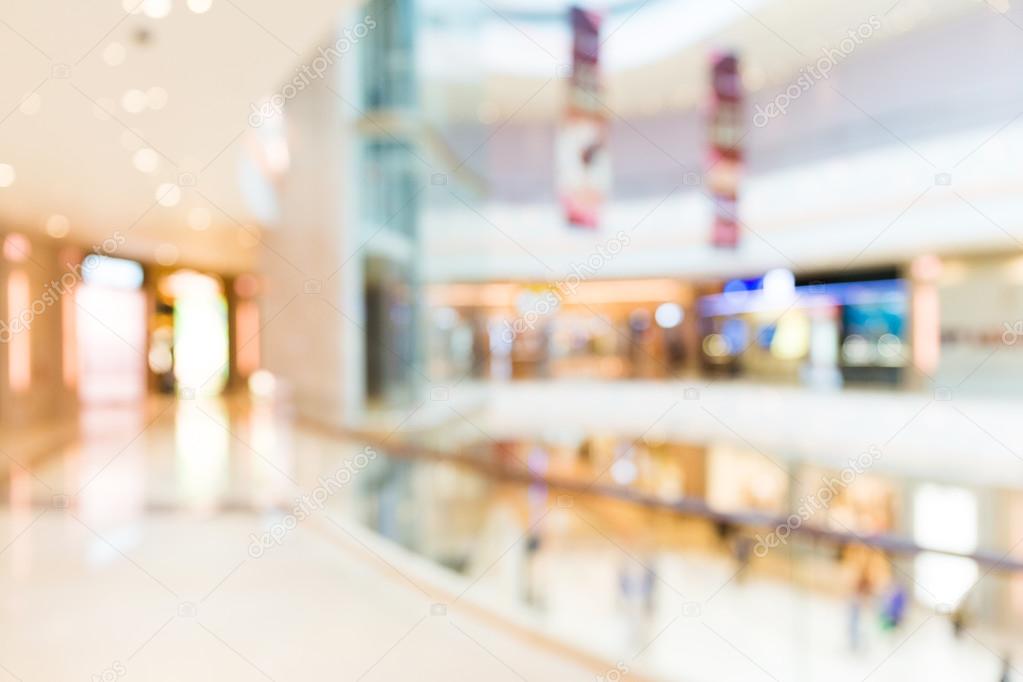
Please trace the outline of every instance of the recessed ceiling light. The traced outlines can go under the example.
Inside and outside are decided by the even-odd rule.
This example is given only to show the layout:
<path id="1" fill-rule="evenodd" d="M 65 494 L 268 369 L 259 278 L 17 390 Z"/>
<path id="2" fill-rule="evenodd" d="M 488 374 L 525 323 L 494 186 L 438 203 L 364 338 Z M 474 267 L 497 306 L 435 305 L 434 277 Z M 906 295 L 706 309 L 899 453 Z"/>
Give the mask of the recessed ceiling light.
<path id="1" fill-rule="evenodd" d="M 181 194 L 180 188 L 176 184 L 170 183 L 163 183 L 157 187 L 155 194 L 156 201 L 161 205 L 167 207 L 171 207 L 175 206 L 180 202 Z"/>
<path id="2" fill-rule="evenodd" d="M 59 214 L 54 214 L 47 220 L 46 227 L 46 231 L 51 237 L 59 239 L 67 236 L 70 230 L 70 222 L 66 216 Z"/>
<path id="3" fill-rule="evenodd" d="M 16 180 L 16 174 L 12 165 L 0 163 L 0 187 L 9 187 Z"/>
<path id="4" fill-rule="evenodd" d="M 148 17 L 156 19 L 166 17 L 170 12 L 172 8 L 172 4 L 171 0 L 144 0 L 142 6 L 142 10 Z"/>
<path id="5" fill-rule="evenodd" d="M 149 148 L 143 148 L 138 150 L 134 153 L 132 161 L 136 169 L 143 173 L 150 174 L 156 171 L 159 164 L 159 155 L 153 150 Z"/>
<path id="6" fill-rule="evenodd" d="M 25 262 L 30 258 L 32 250 L 32 243 L 24 235 L 17 233 L 9 233 L 3 240 L 3 254 L 4 258 L 12 262 L 19 263 Z"/>
<path id="7" fill-rule="evenodd" d="M 112 42 L 105 47 L 102 54 L 102 57 L 105 63 L 110 66 L 117 66 L 123 63 L 126 57 L 126 48 L 120 43 L 116 42 Z"/>
<path id="8" fill-rule="evenodd" d="M 132 89 L 127 91 L 122 95 L 121 104 L 125 111 L 129 113 L 139 113 L 145 109 L 147 105 L 147 97 L 145 93 L 137 89 Z"/>
<path id="9" fill-rule="evenodd" d="M 143 8 L 144 0 L 122 0 L 122 6 L 125 12 L 132 14 L 138 14 L 142 12 Z"/>
<path id="10" fill-rule="evenodd" d="M 212 0 L 187 0 L 187 5 L 189 9 L 195 13 L 200 14 L 207 12 L 211 8 Z"/>

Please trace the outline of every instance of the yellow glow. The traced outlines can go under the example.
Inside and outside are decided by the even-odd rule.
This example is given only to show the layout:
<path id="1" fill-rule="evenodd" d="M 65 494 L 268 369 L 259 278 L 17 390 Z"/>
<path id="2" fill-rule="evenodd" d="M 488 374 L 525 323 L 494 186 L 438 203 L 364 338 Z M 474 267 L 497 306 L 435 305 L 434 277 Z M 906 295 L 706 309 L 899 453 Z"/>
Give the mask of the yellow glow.
<path id="1" fill-rule="evenodd" d="M 799 359 L 805 357 L 809 351 L 810 333 L 810 323 L 806 315 L 799 313 L 788 313 L 778 323 L 776 332 L 772 338 L 770 347 L 772 355 L 781 359 Z"/>
<path id="2" fill-rule="evenodd" d="M 513 307 L 518 296 L 523 290 L 536 291 L 552 291 L 561 296 L 564 304 L 593 305 L 619 303 L 660 302 L 681 299 L 684 294 L 684 285 L 672 279 L 617 280 L 577 282 L 572 278 L 554 282 L 534 283 L 445 284 L 432 286 L 427 294 L 432 306 L 471 307 Z"/>

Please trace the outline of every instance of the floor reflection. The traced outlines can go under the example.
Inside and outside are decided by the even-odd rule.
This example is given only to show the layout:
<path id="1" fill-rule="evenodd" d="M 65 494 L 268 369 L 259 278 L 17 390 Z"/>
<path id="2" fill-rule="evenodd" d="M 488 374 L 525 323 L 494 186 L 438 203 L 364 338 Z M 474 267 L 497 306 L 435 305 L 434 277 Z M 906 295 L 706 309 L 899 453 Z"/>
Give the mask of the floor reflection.
<path id="1" fill-rule="evenodd" d="M 673 679 L 872 679 L 996 679 L 1001 651 L 1011 645 L 1010 631 L 977 626 L 968 638 L 954 639 L 947 617 L 913 607 L 897 630 L 878 626 L 873 600 L 861 617 L 862 647 L 850 649 L 850 580 L 833 545 L 797 541 L 765 558 L 751 557 L 740 533 L 711 519 L 687 516 L 665 509 L 549 485 L 536 478 L 553 474 L 592 478 L 602 465 L 533 446 L 492 445 L 482 448 L 484 463 L 409 459 L 398 449 L 337 438 L 294 424 L 267 405 L 201 399 L 155 402 L 143 411 L 96 410 L 84 415 L 81 440 L 30 469 L 14 469 L 5 488 L 2 527 L 8 550 L 0 555 L 0 581 L 36 592 L 56 544 L 68 547 L 68 560 L 88 572 L 132 556 L 149 556 L 149 566 L 161 566 L 161 552 L 214 551 L 224 572 L 263 557 L 289 558 L 306 530 L 325 533 L 354 522 L 464 578 L 453 601 L 465 600 L 503 611 L 545 632 L 634 669 Z M 525 476 L 495 477 L 491 465 L 496 461 Z M 154 548 L 154 526 L 168 544 Z M 885 662 L 900 645 L 909 653 Z M 226 520 L 232 530 L 212 531 Z M 192 573 L 178 562 L 175 574 Z"/>

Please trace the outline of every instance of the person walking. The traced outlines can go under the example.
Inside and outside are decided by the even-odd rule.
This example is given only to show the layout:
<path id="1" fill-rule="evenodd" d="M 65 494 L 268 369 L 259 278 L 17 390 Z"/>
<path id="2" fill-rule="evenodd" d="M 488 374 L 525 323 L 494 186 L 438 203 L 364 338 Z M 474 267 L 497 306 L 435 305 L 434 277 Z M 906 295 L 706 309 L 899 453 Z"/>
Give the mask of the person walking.
<path id="1" fill-rule="evenodd" d="M 871 588 L 868 570 L 864 567 L 860 572 L 850 600 L 849 640 L 851 650 L 858 651 L 862 645 L 862 614 L 870 599 Z"/>

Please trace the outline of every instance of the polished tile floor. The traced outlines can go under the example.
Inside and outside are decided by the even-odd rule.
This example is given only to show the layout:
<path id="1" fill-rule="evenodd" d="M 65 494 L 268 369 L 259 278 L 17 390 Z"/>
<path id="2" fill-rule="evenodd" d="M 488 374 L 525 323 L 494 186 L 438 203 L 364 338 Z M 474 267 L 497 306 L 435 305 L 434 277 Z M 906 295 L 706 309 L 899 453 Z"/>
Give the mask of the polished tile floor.
<path id="1" fill-rule="evenodd" d="M 380 549 L 338 516 L 328 533 L 313 523 L 296 523 L 279 545 L 254 558 L 252 541 L 282 519 L 273 507 L 297 497 L 301 480 L 314 479 L 339 449 L 332 443 L 308 441 L 276 429 L 275 422 L 259 410 L 229 415 L 222 403 L 156 404 L 149 413 L 97 413 L 87 417 L 83 439 L 34 470 L 13 469 L 0 519 L 0 679 L 53 681 L 76 680 L 313 680 L 592 679 L 594 666 L 535 643 L 469 609 L 437 607 L 442 597 L 404 578 Z"/>
<path id="2" fill-rule="evenodd" d="M 602 679 L 744 680 L 1000 680 L 1002 650 L 1019 643 L 1012 633 L 978 631 L 953 641 L 947 619 L 915 610 L 901 631 L 886 634 L 868 627 L 864 649 L 853 655 L 846 644 L 848 609 L 845 600 L 756 575 L 740 581 L 728 557 L 653 545 L 627 512 L 598 500 L 562 505 L 544 490 L 511 487 L 467 475 L 446 464 L 398 464 L 355 443 L 342 442 L 294 425 L 267 406 L 201 400 L 152 402 L 143 410 L 95 410 L 84 415 L 81 439 L 31 467 L 11 466 L 0 510 L 0 679 L 33 680 L 467 679 L 582 680 Z M 657 573 L 649 605 L 629 596 L 622 583 L 640 580 L 647 565 Z"/>

